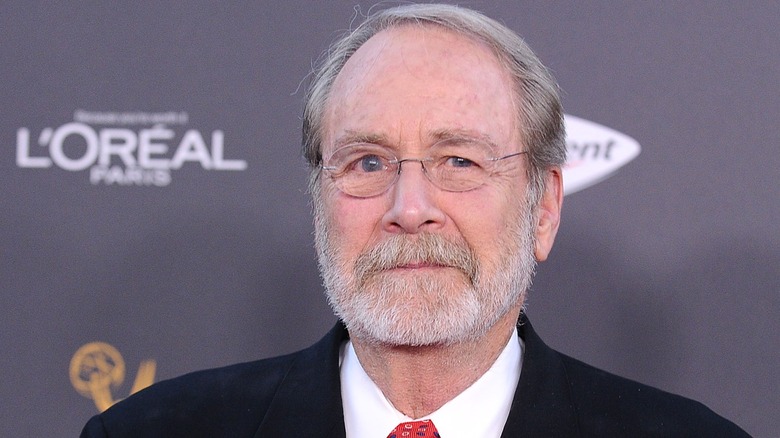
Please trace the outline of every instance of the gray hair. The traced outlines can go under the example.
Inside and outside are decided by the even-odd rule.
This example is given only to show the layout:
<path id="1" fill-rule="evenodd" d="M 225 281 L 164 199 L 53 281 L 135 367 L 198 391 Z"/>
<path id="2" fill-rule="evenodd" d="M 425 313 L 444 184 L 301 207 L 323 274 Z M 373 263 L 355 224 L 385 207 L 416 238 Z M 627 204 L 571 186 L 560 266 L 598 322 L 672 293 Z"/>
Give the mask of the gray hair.
<path id="1" fill-rule="evenodd" d="M 321 148 L 322 144 L 323 118 L 334 81 L 351 56 L 369 39 L 383 30 L 408 24 L 440 26 L 488 45 L 510 74 L 515 84 L 515 100 L 518 108 L 522 139 L 528 151 L 529 164 L 528 169 L 530 205 L 536 205 L 544 191 L 546 170 L 564 165 L 566 158 L 565 134 L 562 109 L 555 80 L 529 47 L 517 34 L 498 22 L 476 11 L 452 5 L 434 4 L 415 5 L 405 5 L 380 11 L 370 16 L 354 29 L 333 43 L 318 64 L 306 97 L 303 115 L 302 136 L 303 155 L 312 169 L 310 187 L 316 198 L 318 191 L 315 186 L 322 158 Z"/>

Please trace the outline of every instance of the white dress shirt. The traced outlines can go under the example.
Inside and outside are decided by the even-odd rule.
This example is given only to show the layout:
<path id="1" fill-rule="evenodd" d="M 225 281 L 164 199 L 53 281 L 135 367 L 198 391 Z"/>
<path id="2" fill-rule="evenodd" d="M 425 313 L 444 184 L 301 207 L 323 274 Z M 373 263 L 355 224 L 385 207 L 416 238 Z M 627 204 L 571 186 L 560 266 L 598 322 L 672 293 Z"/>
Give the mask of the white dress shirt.
<path id="1" fill-rule="evenodd" d="M 340 373 L 342 398 L 347 438 L 387 438 L 388 434 L 401 422 L 428 419 L 432 421 L 443 438 L 474 437 L 499 438 L 508 416 L 521 370 L 522 358 L 522 343 L 515 328 L 514 334 L 489 370 L 469 387 L 430 415 L 417 419 L 410 418 L 398 411 L 387 399 L 366 373 L 359 361 L 352 345 L 348 340 L 342 347 Z"/>

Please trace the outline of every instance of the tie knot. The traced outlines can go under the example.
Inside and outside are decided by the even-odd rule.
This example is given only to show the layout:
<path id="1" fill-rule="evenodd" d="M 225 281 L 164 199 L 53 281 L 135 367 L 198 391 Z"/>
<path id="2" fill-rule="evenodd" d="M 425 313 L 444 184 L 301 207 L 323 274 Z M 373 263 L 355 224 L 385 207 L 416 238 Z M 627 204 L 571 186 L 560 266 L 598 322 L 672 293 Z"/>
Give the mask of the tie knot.
<path id="1" fill-rule="evenodd" d="M 440 438 L 440 435 L 432 421 L 428 420 L 422 420 L 420 421 L 404 422 L 399 424 L 388 436 L 388 438 L 419 438 L 423 437 Z"/>

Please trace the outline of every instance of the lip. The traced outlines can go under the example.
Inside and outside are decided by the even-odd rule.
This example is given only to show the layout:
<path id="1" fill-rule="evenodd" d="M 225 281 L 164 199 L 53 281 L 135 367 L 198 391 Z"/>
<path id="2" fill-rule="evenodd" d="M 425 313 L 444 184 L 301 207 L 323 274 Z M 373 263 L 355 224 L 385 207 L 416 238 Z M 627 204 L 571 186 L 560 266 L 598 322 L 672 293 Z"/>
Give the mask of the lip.
<path id="1" fill-rule="evenodd" d="M 391 269 L 394 270 L 412 270 L 427 269 L 448 268 L 449 266 L 434 263 L 424 262 L 419 262 L 417 263 L 409 263 L 397 266 Z"/>

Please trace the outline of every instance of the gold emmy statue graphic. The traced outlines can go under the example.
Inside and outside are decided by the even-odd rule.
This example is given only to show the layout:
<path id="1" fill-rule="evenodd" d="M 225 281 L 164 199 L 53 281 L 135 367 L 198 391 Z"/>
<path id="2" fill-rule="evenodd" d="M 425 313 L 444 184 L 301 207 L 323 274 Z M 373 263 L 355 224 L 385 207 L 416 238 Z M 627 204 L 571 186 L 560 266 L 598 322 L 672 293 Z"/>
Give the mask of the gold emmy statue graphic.
<path id="1" fill-rule="evenodd" d="M 121 399 L 114 399 L 111 390 L 119 387 L 125 379 L 125 362 L 117 349 L 107 343 L 99 342 L 93 342 L 84 345 L 77 350 L 70 363 L 69 374 L 72 385 L 80 394 L 93 400 L 98 410 L 102 412 Z M 152 360 L 141 361 L 130 395 L 153 384 L 156 370 L 156 362 Z"/>

